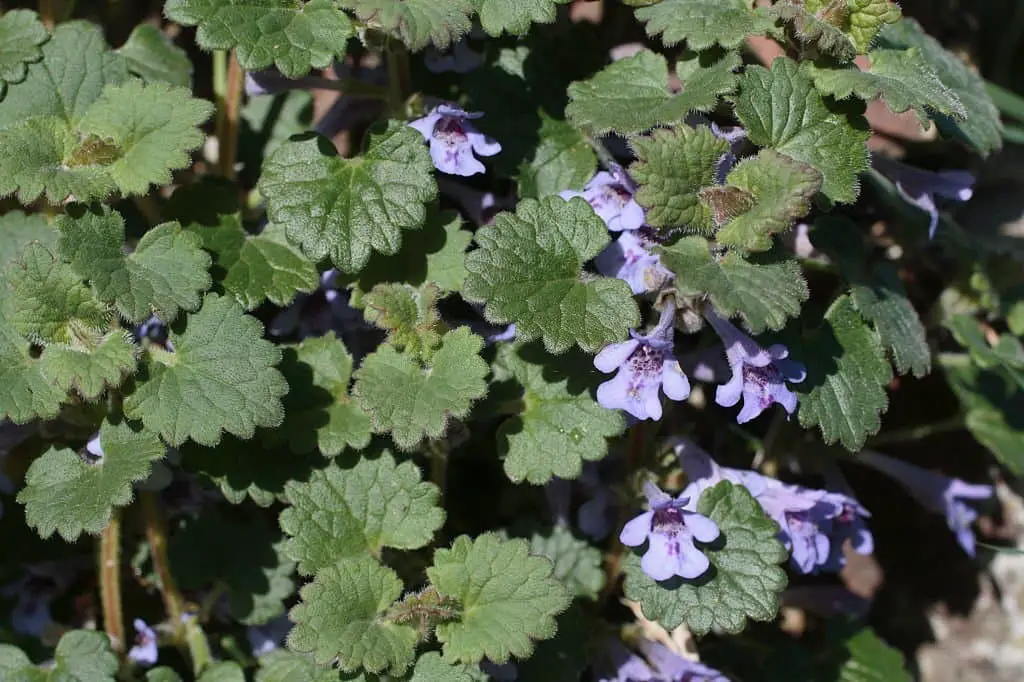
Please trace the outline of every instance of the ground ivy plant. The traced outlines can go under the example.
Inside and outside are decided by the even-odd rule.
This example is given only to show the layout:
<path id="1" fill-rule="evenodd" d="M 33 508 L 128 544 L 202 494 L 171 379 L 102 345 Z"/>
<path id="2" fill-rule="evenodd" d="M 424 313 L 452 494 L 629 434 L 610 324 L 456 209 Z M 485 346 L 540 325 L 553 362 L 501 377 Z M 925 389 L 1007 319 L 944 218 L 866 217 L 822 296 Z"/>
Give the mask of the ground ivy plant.
<path id="1" fill-rule="evenodd" d="M 966 555 L 977 552 L 972 524 L 993 489 L 904 459 L 895 445 L 940 430 L 966 430 L 1010 473 L 1023 471 L 1024 284 L 1002 250 L 976 242 L 948 211 L 971 197 L 977 166 L 1002 145 L 1002 123 L 980 75 L 888 0 L 175 0 L 139 3 L 51 1 L 0 13 L 0 539 L 0 671 L 6 680 L 297 681 L 911 679 L 903 657 L 859 615 L 802 601 L 811 621 L 801 638 L 778 629 L 780 604 L 806 585 L 839 585 L 849 561 L 874 555 L 876 528 L 901 522 L 865 505 L 843 473 L 877 471 L 928 512 L 940 515 Z M 890 398 L 930 376 L 956 394 L 950 417 L 886 419 Z M 923 149 L 896 156 L 879 140 L 879 118 L 900 116 L 931 134 Z M 787 638 L 788 664 L 753 642 Z"/>

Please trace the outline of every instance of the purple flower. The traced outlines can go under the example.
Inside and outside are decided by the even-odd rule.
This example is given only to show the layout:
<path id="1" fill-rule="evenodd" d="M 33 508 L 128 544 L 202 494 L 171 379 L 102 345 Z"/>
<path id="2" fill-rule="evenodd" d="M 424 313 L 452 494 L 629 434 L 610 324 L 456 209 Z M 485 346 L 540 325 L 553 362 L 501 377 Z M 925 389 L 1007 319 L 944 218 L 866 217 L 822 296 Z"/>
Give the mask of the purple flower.
<path id="1" fill-rule="evenodd" d="M 766 350 L 757 345 L 752 339 L 709 308 L 705 310 L 705 316 L 724 343 L 728 362 L 732 371 L 732 377 L 726 384 L 719 386 L 716 392 L 716 401 L 720 406 L 731 407 L 743 397 L 743 405 L 736 422 L 741 424 L 754 419 L 773 403 L 779 403 L 791 415 L 797 407 L 797 397 L 785 383 L 800 383 L 807 377 L 804 365 L 788 359 L 788 350 L 781 344 L 773 345 Z"/>
<path id="2" fill-rule="evenodd" d="M 157 642 L 157 637 L 155 632 L 143 619 L 137 618 L 133 620 L 133 625 L 136 632 L 135 645 L 128 651 L 128 658 L 144 666 L 151 666 L 156 663 L 158 657 Z"/>
<path id="3" fill-rule="evenodd" d="M 464 40 L 456 43 L 448 53 L 442 53 L 433 46 L 429 46 L 424 55 L 424 64 L 429 71 L 436 74 L 450 72 L 461 74 L 470 72 L 482 65 L 484 60 L 482 55 L 472 50 Z"/>
<path id="4" fill-rule="evenodd" d="M 421 133 L 430 146 L 430 153 L 436 168 L 445 173 L 462 176 L 468 176 L 485 172 L 485 167 L 474 157 L 473 152 L 480 156 L 493 156 L 501 151 L 501 145 L 478 131 L 469 121 L 482 117 L 482 113 L 466 112 L 458 107 L 442 103 L 436 107 L 426 116 L 408 124 Z"/>
<path id="5" fill-rule="evenodd" d="M 906 165 L 875 153 L 872 158 L 874 168 L 894 182 L 897 189 L 908 201 L 916 205 L 929 214 L 929 238 L 933 237 L 938 223 L 939 215 L 934 197 L 939 196 L 961 202 L 969 201 L 973 194 L 973 187 L 976 182 L 975 177 L 966 171 L 946 171 L 932 172 Z"/>
<path id="6" fill-rule="evenodd" d="M 662 265 L 660 258 L 649 251 L 650 243 L 641 235 L 635 232 L 623 232 L 616 240 L 603 249 L 594 261 L 596 269 L 603 275 L 622 279 L 629 284 L 634 294 L 642 294 L 659 289 L 674 276 Z"/>
<path id="7" fill-rule="evenodd" d="M 679 576 L 686 579 L 694 579 L 704 574 L 710 566 L 709 560 L 694 544 L 695 540 L 706 543 L 711 542 L 718 538 L 720 532 L 713 520 L 687 508 L 691 498 L 681 495 L 674 499 L 652 483 L 646 481 L 643 491 L 648 498 L 650 509 L 631 520 L 622 529 L 619 538 L 625 546 L 638 547 L 648 540 L 648 548 L 641 560 L 641 566 L 645 574 L 658 581 L 667 580 L 673 576 Z"/>
<path id="8" fill-rule="evenodd" d="M 645 660 L 627 648 L 620 640 L 608 638 L 600 649 L 601 657 L 599 664 L 595 666 L 595 675 L 597 682 L 650 682 L 656 679 L 654 673 Z"/>
<path id="9" fill-rule="evenodd" d="M 683 400 L 688 397 L 690 390 L 689 382 L 672 352 L 675 307 L 668 304 L 663 311 L 658 326 L 648 335 L 640 335 L 631 330 L 631 340 L 606 346 L 594 359 L 595 368 L 607 374 L 617 370 L 616 377 L 598 386 L 597 397 L 599 404 L 608 409 L 622 409 L 638 419 L 660 420 L 662 413 L 659 389 L 663 389 L 666 395 L 672 400 Z"/>
<path id="10" fill-rule="evenodd" d="M 675 451 L 692 482 L 683 492 L 696 500 L 704 490 L 723 480 L 727 480 L 746 487 L 762 507 L 766 515 L 773 519 L 780 527 L 780 540 L 791 553 L 791 561 L 796 569 L 805 574 L 838 570 L 843 564 L 841 548 L 846 539 L 850 538 L 856 551 L 866 554 L 873 550 L 873 544 L 862 519 L 870 514 L 855 499 L 843 494 L 791 485 L 752 471 L 721 467 L 705 452 L 690 441 L 682 440 L 675 446 Z"/>
<path id="11" fill-rule="evenodd" d="M 989 499 L 994 493 L 993 486 L 982 484 L 971 484 L 956 478 L 952 478 L 876 452 L 863 450 L 855 460 L 890 476 L 903 486 L 907 493 L 927 510 L 945 516 L 947 525 L 955 534 L 960 545 L 969 556 L 974 557 L 976 552 L 976 540 L 971 526 L 979 514 L 964 501 Z"/>
<path id="12" fill-rule="evenodd" d="M 247 628 L 247 637 L 252 652 L 255 657 L 259 657 L 265 654 L 280 648 L 283 644 L 287 635 L 291 628 L 291 623 L 286 616 L 277 616 L 261 626 L 251 626 Z"/>
<path id="13" fill-rule="evenodd" d="M 657 675 L 655 679 L 666 682 L 729 682 L 727 678 L 718 671 L 707 667 L 694 660 L 678 655 L 662 644 L 643 639 L 637 644 L 648 660 L 657 669 Z"/>
<path id="14" fill-rule="evenodd" d="M 747 138 L 746 130 L 742 126 L 720 127 L 712 121 L 710 128 L 715 136 L 728 142 L 730 146 L 728 151 L 723 154 L 717 165 L 716 177 L 719 184 L 724 184 L 728 174 L 736 163 L 739 151 L 743 148 Z"/>
<path id="15" fill-rule="evenodd" d="M 636 230 L 642 226 L 645 220 L 643 208 L 633 198 L 636 186 L 622 168 L 614 167 L 611 173 L 603 171 L 597 173 L 585 186 L 582 192 L 572 190 L 560 191 L 559 196 L 566 200 L 576 197 L 583 197 L 593 208 L 609 229 L 616 232 Z"/>

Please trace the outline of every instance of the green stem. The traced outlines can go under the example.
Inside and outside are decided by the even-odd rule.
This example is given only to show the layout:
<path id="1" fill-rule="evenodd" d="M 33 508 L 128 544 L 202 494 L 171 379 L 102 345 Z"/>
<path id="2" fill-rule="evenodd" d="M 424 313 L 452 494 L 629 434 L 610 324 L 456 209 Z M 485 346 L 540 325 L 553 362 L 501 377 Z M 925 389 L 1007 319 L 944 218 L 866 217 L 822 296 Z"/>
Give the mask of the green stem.
<path id="1" fill-rule="evenodd" d="M 443 508 L 443 501 L 446 491 L 448 456 L 443 444 L 439 441 L 435 440 L 430 440 L 427 447 L 430 455 L 431 469 L 431 480 L 439 489 L 441 493 L 441 499 L 440 503 Z"/>
<path id="2" fill-rule="evenodd" d="M 171 570 L 167 550 L 167 528 L 160 507 L 159 501 L 155 493 L 143 491 L 139 493 L 139 501 L 143 513 L 146 535 L 155 572 L 159 578 L 166 613 L 172 627 L 177 635 L 181 632 L 183 616 L 185 612 L 185 601 L 178 588 Z"/>
<path id="3" fill-rule="evenodd" d="M 938 434 L 962 430 L 965 426 L 965 416 L 957 415 L 948 419 L 933 423 L 885 432 L 869 440 L 866 447 L 875 448 L 879 446 L 918 440 Z"/>
<path id="4" fill-rule="evenodd" d="M 388 107 L 390 116 L 401 119 L 405 119 L 405 102 L 410 78 L 409 69 L 409 58 L 405 46 L 397 40 L 390 40 L 388 44 L 387 62 L 388 78 Z"/>
<path id="5" fill-rule="evenodd" d="M 621 506 L 617 525 L 614 530 L 611 550 L 605 561 L 605 581 L 599 602 L 603 603 L 614 593 L 621 571 L 622 556 L 625 550 L 618 536 L 617 530 L 625 525 L 631 512 L 630 505 L 625 504 Z M 630 481 L 633 473 L 643 464 L 645 448 L 645 435 L 644 431 L 645 423 L 641 421 L 630 430 L 625 475 L 623 480 Z"/>
<path id="6" fill-rule="evenodd" d="M 120 567 L 121 509 L 115 507 L 110 521 L 101 534 L 98 567 L 100 583 L 100 592 L 104 627 L 114 651 L 120 656 L 124 655 L 126 641 L 124 623 L 121 592 Z"/>

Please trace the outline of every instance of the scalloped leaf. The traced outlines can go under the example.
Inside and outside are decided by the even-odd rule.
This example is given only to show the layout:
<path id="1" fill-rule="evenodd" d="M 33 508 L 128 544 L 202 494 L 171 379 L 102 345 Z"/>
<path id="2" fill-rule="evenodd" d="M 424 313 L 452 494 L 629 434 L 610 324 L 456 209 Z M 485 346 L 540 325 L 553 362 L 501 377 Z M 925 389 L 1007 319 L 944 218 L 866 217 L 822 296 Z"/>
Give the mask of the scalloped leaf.
<path id="1" fill-rule="evenodd" d="M 139 419 L 149 428 L 159 433 L 171 446 L 178 446 L 188 438 L 202 445 L 216 445 L 224 431 L 248 440 L 252 437 L 257 426 L 279 426 L 284 416 L 281 398 L 288 390 L 287 382 L 274 366 L 280 361 L 281 351 L 262 337 L 262 325 L 256 319 L 246 315 L 233 299 L 207 293 L 200 309 L 170 331 L 169 339 L 174 349 L 173 354 L 151 348 L 133 393 L 124 398 L 124 411 L 129 417 Z"/>
<path id="2" fill-rule="evenodd" d="M 425 369 L 413 356 L 397 352 L 391 345 L 384 345 L 366 357 L 356 373 L 353 394 L 360 405 L 370 416 L 375 432 L 390 432 L 396 444 L 402 449 L 413 449 L 424 437 L 439 438 L 444 432 L 450 417 L 461 418 L 466 416 L 473 402 L 486 394 L 487 385 L 484 379 L 488 372 L 487 365 L 479 355 L 484 341 L 465 326 L 446 334 Z"/>
<path id="3" fill-rule="evenodd" d="M 32 351 L 32 343 L 17 331 L 11 321 L 13 314 L 11 297 L 3 294 L 0 298 L 0 383 L 4 388 L 0 393 L 0 418 L 9 419 L 17 424 L 23 424 L 35 418 L 49 419 L 57 415 L 61 403 L 67 395 L 51 382 L 42 372 L 41 360 Z M 6 294 L 6 285 L 0 280 L 0 293 Z"/>
<path id="4" fill-rule="evenodd" d="M 352 159 L 341 159 L 331 143 L 321 136 L 283 143 L 265 163 L 259 189 L 267 201 L 268 214 L 272 221 L 284 227 L 289 240 L 299 245 L 313 262 L 329 257 L 334 265 L 345 272 L 354 273 L 364 268 L 373 250 L 391 256 L 401 248 L 402 231 L 421 228 L 426 217 L 426 203 L 435 199 L 437 190 L 433 175 L 433 166 L 421 135 L 401 122 L 391 121 L 385 131 L 371 134 L 364 154 Z"/>
<path id="5" fill-rule="evenodd" d="M 341 0 L 340 5 L 354 9 L 357 17 L 365 21 L 372 21 L 385 31 L 394 33 L 414 51 L 421 50 L 430 44 L 443 49 L 470 31 L 471 25 L 470 16 L 475 8 L 475 0 L 446 0 L 442 3 L 435 0 Z"/>
<path id="6" fill-rule="evenodd" d="M 140 24 L 135 27 L 126 42 L 115 51 L 125 59 L 131 72 L 148 82 L 160 81 L 176 86 L 187 87 L 191 85 L 193 66 L 187 52 L 173 43 L 159 28 L 150 24 Z"/>
<path id="7" fill-rule="evenodd" d="M 558 5 L 568 4 L 572 0 L 474 0 L 482 27 L 490 36 L 499 36 L 506 32 L 514 35 L 525 36 L 533 23 L 549 24 L 555 22 Z"/>
<path id="8" fill-rule="evenodd" d="M 597 163 L 596 154 L 587 139 L 581 132 L 565 121 L 554 119 L 541 109 L 539 113 L 541 119 L 540 140 L 531 158 L 521 164 L 519 176 L 519 193 L 522 198 L 540 198 L 567 190 L 581 190 L 594 174 Z"/>
<path id="9" fill-rule="evenodd" d="M 155 434 L 124 422 L 116 424 L 104 420 L 99 437 L 104 456 L 96 462 L 87 462 L 74 450 L 52 448 L 33 462 L 26 473 L 25 486 L 18 494 L 18 502 L 25 505 L 25 521 L 45 539 L 57 531 L 66 542 L 76 541 L 82 533 L 100 534 L 109 521 L 115 507 L 122 507 L 130 503 L 133 496 L 132 485 L 148 477 L 153 463 L 165 456 L 165 446 Z"/>
<path id="10" fill-rule="evenodd" d="M 653 227 L 668 228 L 683 226 L 695 231 L 710 231 L 713 227 L 711 212 L 698 198 L 699 189 L 717 183 L 717 164 L 729 147 L 726 141 L 715 136 L 709 127 L 692 128 L 686 124 L 667 130 L 655 130 L 651 136 L 634 138 L 631 143 L 638 159 L 630 166 L 630 173 L 639 186 L 635 197 L 638 203 L 646 209 L 646 222 Z"/>
<path id="11" fill-rule="evenodd" d="M 880 414 L 888 408 L 887 386 L 892 378 L 892 371 L 879 338 L 858 312 L 850 296 L 840 296 L 829 308 L 820 327 L 805 334 L 800 342 L 800 349 L 793 348 L 791 356 L 807 366 L 807 380 L 793 387 L 799 398 L 799 415 L 801 426 L 819 426 L 824 440 L 829 444 L 839 441 L 851 452 L 859 451 L 868 436 L 877 433 L 881 425 Z"/>
<path id="12" fill-rule="evenodd" d="M 529 556 L 526 540 L 503 540 L 493 533 L 485 533 L 474 539 L 464 536 L 456 538 L 450 549 L 438 549 L 434 556 L 434 565 L 426 570 L 432 584 L 442 596 L 457 599 L 462 608 L 460 620 L 437 624 L 436 636 L 443 645 L 443 657 L 451 662 L 477 663 L 485 657 L 498 664 L 506 663 L 511 657 L 526 658 L 533 652 L 534 640 L 552 638 L 556 633 L 555 617 L 567 609 L 571 601 L 568 591 L 552 574 L 552 564 L 547 558 Z"/>
<path id="13" fill-rule="evenodd" d="M 639 324 L 638 311 L 628 284 L 618 279 L 583 276 L 582 265 L 599 253 L 609 240 L 606 226 L 586 201 L 578 197 L 567 202 L 555 196 L 539 200 L 522 200 L 514 213 L 500 213 L 491 224 L 476 231 L 475 240 L 480 247 L 466 256 L 468 275 L 462 293 L 468 300 L 486 303 L 484 314 L 489 321 L 497 324 L 516 323 L 518 339 L 526 341 L 541 337 L 547 351 L 558 354 L 577 344 L 582 350 L 593 351 L 627 336 L 628 329 Z"/>
<path id="14" fill-rule="evenodd" d="M 527 482 L 534 485 L 546 484 L 553 477 L 575 479 L 581 474 L 583 462 L 601 460 L 608 452 L 607 439 L 620 435 L 626 426 L 622 413 L 605 411 L 592 397 L 594 382 L 590 358 L 577 352 L 559 357 L 555 363 L 537 346 L 505 345 L 499 352 L 498 362 L 523 388 L 522 400 L 525 410 L 503 422 L 497 433 L 499 455 L 503 455 L 505 472 L 513 482 Z M 589 377 L 584 381 L 578 381 L 579 376 Z"/>
<path id="15" fill-rule="evenodd" d="M 240 65 L 247 70 L 259 70 L 273 65 L 288 78 L 299 78 L 314 68 L 322 69 L 344 56 L 348 38 L 354 33 L 351 21 L 331 0 L 168 0 L 163 10 L 169 19 L 187 26 L 197 26 L 196 41 L 206 50 L 235 50 Z"/>
<path id="16" fill-rule="evenodd" d="M 444 522 L 445 513 L 438 505 L 440 491 L 434 484 L 422 481 L 418 467 L 410 460 L 397 465 L 391 453 L 385 452 L 377 458 L 362 457 L 351 467 L 341 467 L 335 463 L 325 469 L 314 472 L 306 482 L 290 482 L 285 490 L 289 505 L 280 516 L 281 527 L 290 537 L 285 546 L 286 553 L 299 564 L 299 571 L 306 575 L 314 574 L 342 559 L 369 553 L 379 555 L 382 548 L 416 549 L 427 545 Z"/>
<path id="17" fill-rule="evenodd" d="M 752 9 L 749 0 L 663 0 L 635 9 L 636 18 L 646 25 L 647 34 L 652 37 L 660 35 L 663 44 L 670 46 L 685 41 L 690 50 L 703 50 L 717 44 L 727 48 L 734 48 L 740 45 L 747 36 L 764 34 L 774 25 L 771 16 L 761 8 Z"/>
<path id="18" fill-rule="evenodd" d="M 402 593 L 402 583 L 395 572 L 379 564 L 369 555 L 342 560 L 318 573 L 313 581 L 300 590 L 302 602 L 291 610 L 289 617 L 295 624 L 288 638 L 288 646 L 295 651 L 312 654 L 315 664 L 327 664 L 337 658 L 339 667 L 345 671 L 355 671 L 362 668 L 374 674 L 387 670 L 393 674 L 401 675 L 413 664 L 415 647 L 420 633 L 411 625 L 394 623 L 383 618 L 385 612 Z"/>
<path id="19" fill-rule="evenodd" d="M 913 108 L 924 125 L 929 121 L 929 110 L 960 119 L 965 117 L 967 111 L 957 95 L 943 84 L 929 63 L 922 57 L 919 48 L 897 49 L 878 48 L 869 52 L 870 68 L 864 71 L 854 65 L 836 65 L 822 60 L 806 63 L 806 68 L 818 91 L 841 100 L 854 96 L 867 101 L 881 99 L 893 113 L 902 113 Z"/>
<path id="20" fill-rule="evenodd" d="M 667 268 L 676 274 L 674 285 L 680 292 L 689 295 L 707 294 L 719 313 L 727 317 L 742 316 L 747 328 L 755 334 L 768 329 L 780 329 L 789 318 L 799 315 L 801 304 L 809 297 L 809 290 L 797 262 L 768 255 L 753 257 L 749 260 L 734 251 L 721 256 L 713 254 L 707 241 L 702 236 L 683 237 L 673 245 L 659 248 L 658 252 Z"/>
<path id="21" fill-rule="evenodd" d="M 570 529 L 563 525 L 558 525 L 542 533 L 535 533 L 530 539 L 530 555 L 543 556 L 551 560 L 554 566 L 553 575 L 567 586 L 575 596 L 596 600 L 605 583 L 605 575 L 601 551 L 586 540 L 576 537 Z"/>
<path id="22" fill-rule="evenodd" d="M 283 347 L 284 356 L 279 369 L 289 383 L 289 393 L 284 399 L 285 419 L 275 434 L 275 438 L 285 440 L 293 453 L 303 453 L 315 450 L 326 456 L 338 455 L 347 448 L 360 451 L 370 442 L 372 428 L 370 419 L 349 396 L 349 387 L 352 370 L 352 359 L 343 343 L 332 331 L 324 336 L 305 339 L 301 344 Z"/>
<path id="23" fill-rule="evenodd" d="M 870 132 L 859 104 L 826 102 L 816 90 L 806 69 L 801 70 L 797 63 L 784 57 L 773 60 L 770 70 L 759 66 L 749 66 L 741 78 L 740 93 L 734 99 L 736 115 L 746 128 L 750 141 L 762 147 L 768 147 L 817 169 L 823 176 L 822 193 L 835 202 L 852 203 L 859 193 L 858 175 L 869 168 L 869 157 L 866 145 Z"/>
<path id="24" fill-rule="evenodd" d="M 201 248 L 199 237 L 185 231 L 176 223 L 164 223 L 145 233 L 130 255 L 124 254 L 125 228 L 124 221 L 120 214 L 104 206 L 91 207 L 77 205 L 68 207 L 67 214 L 58 217 L 57 225 L 61 232 L 59 252 L 79 276 L 90 281 L 99 299 L 117 306 L 122 316 L 138 324 L 154 315 L 166 323 L 173 321 L 181 310 L 194 311 L 199 307 L 202 293 L 212 284 L 208 272 L 212 260 Z"/>
<path id="25" fill-rule="evenodd" d="M 945 49 L 940 43 L 923 31 L 916 20 L 905 18 L 884 28 L 879 36 L 879 47 L 904 49 L 917 48 L 924 59 L 931 66 L 941 83 L 957 97 L 964 107 L 966 115 L 962 120 L 943 114 L 933 116 L 937 126 L 943 134 L 963 141 L 984 156 L 1001 148 L 1003 128 L 999 112 L 987 91 L 984 79 L 967 65 L 962 59 Z"/>
<path id="26" fill-rule="evenodd" d="M 49 37 L 47 30 L 34 11 L 28 10 L 10 10 L 0 17 L 0 97 L 4 96 L 8 83 L 17 83 L 23 81 L 27 75 L 27 64 L 41 60 L 43 55 L 40 47 Z"/>
<path id="27" fill-rule="evenodd" d="M 780 594 L 787 584 L 786 572 L 778 565 L 787 560 L 789 554 L 777 538 L 778 525 L 765 515 L 759 503 L 744 487 L 723 481 L 702 492 L 697 510 L 717 523 L 722 538 L 703 550 L 713 566 L 707 575 L 698 581 L 687 581 L 677 578 L 659 583 L 642 572 L 638 553 L 631 552 L 624 561 L 626 598 L 639 602 L 645 616 L 671 630 L 684 623 L 697 637 L 709 632 L 735 634 L 743 630 L 748 620 L 767 621 L 774 619 L 778 611 Z"/>
<path id="28" fill-rule="evenodd" d="M 734 72 L 742 62 L 736 52 L 725 53 L 709 52 L 697 55 L 684 67 L 676 65 L 683 83 L 683 93 L 672 95 L 668 88 L 668 64 L 663 56 L 645 49 L 634 56 L 614 62 L 588 80 L 573 82 L 568 89 L 570 102 L 566 109 L 567 118 L 575 125 L 590 134 L 597 135 L 610 131 L 625 134 L 645 131 L 655 126 L 680 122 L 693 111 L 708 111 L 715 107 L 720 97 L 736 89 L 737 77 Z"/>
<path id="29" fill-rule="evenodd" d="M 45 215 L 37 213 L 27 214 L 15 209 L 0 216 L 0 283 L 6 280 L 8 265 L 19 257 L 27 245 L 33 241 L 38 241 L 52 253 L 56 253 L 57 238 L 59 233 L 47 220 Z"/>

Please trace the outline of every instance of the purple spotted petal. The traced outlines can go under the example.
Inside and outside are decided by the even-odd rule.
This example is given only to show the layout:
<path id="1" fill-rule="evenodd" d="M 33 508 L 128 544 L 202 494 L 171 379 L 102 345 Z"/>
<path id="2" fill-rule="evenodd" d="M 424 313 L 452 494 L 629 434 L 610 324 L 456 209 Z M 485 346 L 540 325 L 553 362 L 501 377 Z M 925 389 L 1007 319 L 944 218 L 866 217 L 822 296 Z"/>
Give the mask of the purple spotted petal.
<path id="1" fill-rule="evenodd" d="M 501 145 L 478 131 L 468 120 L 482 117 L 482 113 L 464 111 L 452 105 L 440 104 L 427 116 L 407 124 L 421 133 L 429 143 L 431 157 L 436 168 L 444 173 L 461 176 L 469 176 L 485 172 L 485 167 L 474 157 L 474 152 L 481 156 L 491 156 L 501 151 Z"/>

